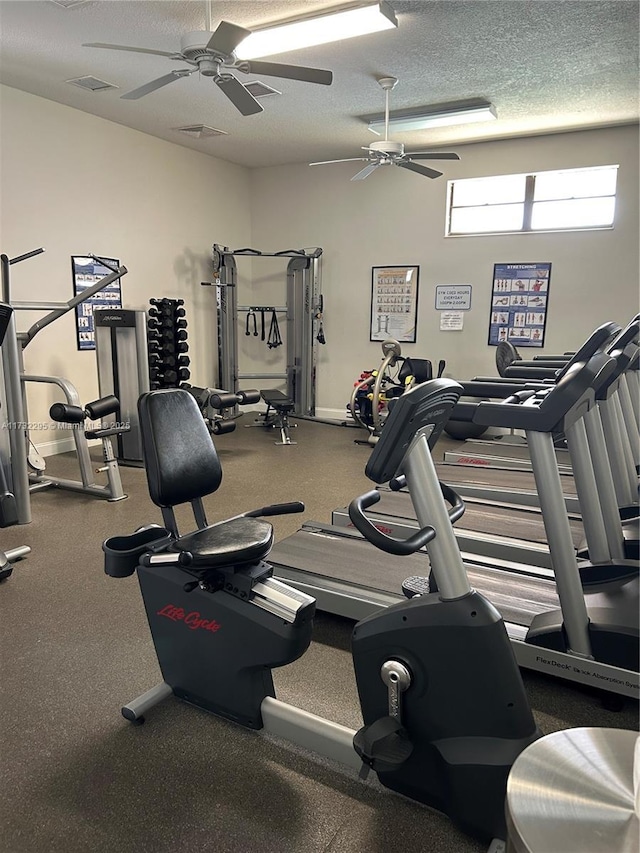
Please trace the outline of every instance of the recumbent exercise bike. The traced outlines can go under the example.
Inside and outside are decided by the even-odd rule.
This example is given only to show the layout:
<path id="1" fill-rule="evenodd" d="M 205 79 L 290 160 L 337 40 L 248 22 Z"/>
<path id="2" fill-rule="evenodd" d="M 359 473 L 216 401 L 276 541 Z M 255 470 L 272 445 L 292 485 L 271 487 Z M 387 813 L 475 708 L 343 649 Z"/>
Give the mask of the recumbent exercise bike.
<path id="1" fill-rule="evenodd" d="M 364 724 L 357 732 L 277 700 L 271 670 L 298 659 L 310 644 L 316 603 L 312 597 L 274 578 L 267 560 L 274 533 L 265 516 L 303 510 L 302 503 L 269 506 L 208 526 L 201 500 L 220 486 L 222 471 L 215 447 L 193 397 L 181 389 L 153 391 L 140 397 L 139 412 L 150 497 L 162 512 L 165 527 L 149 526 L 129 536 L 112 537 L 103 544 L 106 573 L 119 578 L 136 572 L 164 682 L 122 708 L 126 720 L 141 722 L 151 708 L 170 695 L 251 729 L 262 729 L 362 772 L 371 768 L 384 786 L 444 812 L 466 832 L 485 841 L 506 837 L 504 807 L 507 776 L 514 760 L 527 745 L 539 737 L 503 621 L 494 606 L 470 587 L 451 524 L 465 511 L 463 502 L 449 487 L 439 483 L 430 452 L 462 390 L 458 383 L 442 378 L 415 387 L 398 398 L 365 469 L 371 481 L 409 489 L 421 528 L 407 540 L 391 538 L 374 527 L 364 512 L 380 498 L 376 489 L 352 501 L 350 517 L 360 532 L 384 553 L 411 554 L 425 547 L 440 592 L 412 597 L 362 620 L 354 627 L 352 643 L 353 662 Z M 198 527 L 194 532 L 179 535 L 173 506 L 191 501 Z"/>

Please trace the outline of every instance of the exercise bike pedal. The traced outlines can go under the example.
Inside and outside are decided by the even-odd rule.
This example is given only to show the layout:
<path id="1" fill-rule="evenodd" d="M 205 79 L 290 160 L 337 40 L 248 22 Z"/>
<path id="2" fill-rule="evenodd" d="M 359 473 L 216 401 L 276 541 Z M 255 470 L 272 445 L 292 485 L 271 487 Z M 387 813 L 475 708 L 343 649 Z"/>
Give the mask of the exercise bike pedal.
<path id="1" fill-rule="evenodd" d="M 353 744 L 355 750 L 365 765 L 377 772 L 388 772 L 398 769 L 410 756 L 413 751 L 413 745 L 409 738 L 407 730 L 402 726 L 397 717 L 388 716 L 377 719 L 374 723 L 363 727 L 354 735 Z"/>
<path id="2" fill-rule="evenodd" d="M 430 585 L 430 581 L 429 577 L 417 576 L 412 576 L 405 579 L 402 583 L 402 593 L 409 599 L 421 595 L 427 595 L 431 592 Z"/>

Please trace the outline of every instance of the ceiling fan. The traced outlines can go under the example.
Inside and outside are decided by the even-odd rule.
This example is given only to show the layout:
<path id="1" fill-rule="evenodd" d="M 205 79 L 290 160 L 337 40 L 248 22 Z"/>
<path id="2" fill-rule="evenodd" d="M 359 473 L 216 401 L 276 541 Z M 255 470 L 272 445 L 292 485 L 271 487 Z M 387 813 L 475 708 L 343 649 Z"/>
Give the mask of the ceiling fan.
<path id="1" fill-rule="evenodd" d="M 352 181 L 365 179 L 381 166 L 392 165 L 401 167 L 430 178 L 437 178 L 444 173 L 414 162 L 415 159 L 428 160 L 460 160 L 459 155 L 451 153 L 405 152 L 403 143 L 393 141 L 389 139 L 389 93 L 398 82 L 397 78 L 391 77 L 384 77 L 376 80 L 385 93 L 385 136 L 384 140 L 374 142 L 367 146 L 362 146 L 363 150 L 367 152 L 367 156 L 309 163 L 313 166 L 330 164 L 334 163 L 363 161 L 369 164 L 351 178 Z"/>
<path id="2" fill-rule="evenodd" d="M 234 51 L 244 39 L 251 35 L 251 31 L 235 24 L 223 21 L 212 32 L 211 0 L 206 3 L 206 30 L 188 33 L 181 37 L 181 50 L 174 52 L 102 43 L 82 44 L 87 47 L 125 51 L 162 56 L 185 63 L 191 67 L 174 70 L 121 96 L 124 99 L 138 99 L 182 78 L 197 72 L 206 77 L 211 77 L 222 92 L 244 116 L 263 112 L 263 107 L 247 88 L 231 71 L 247 74 L 256 74 L 325 85 L 332 84 L 332 72 L 308 67 L 252 60 L 238 60 Z"/>

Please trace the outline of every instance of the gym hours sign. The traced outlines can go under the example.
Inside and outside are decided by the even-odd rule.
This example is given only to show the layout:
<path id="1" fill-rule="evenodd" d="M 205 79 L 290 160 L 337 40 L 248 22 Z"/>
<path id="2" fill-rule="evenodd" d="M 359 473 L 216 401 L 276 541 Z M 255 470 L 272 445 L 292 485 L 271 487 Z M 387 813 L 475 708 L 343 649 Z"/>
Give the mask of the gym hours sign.
<path id="1" fill-rule="evenodd" d="M 542 347 L 544 343 L 551 272 L 551 263 L 531 263 L 495 264 L 494 268 L 488 345 L 495 346 L 504 341 L 520 346 Z"/>

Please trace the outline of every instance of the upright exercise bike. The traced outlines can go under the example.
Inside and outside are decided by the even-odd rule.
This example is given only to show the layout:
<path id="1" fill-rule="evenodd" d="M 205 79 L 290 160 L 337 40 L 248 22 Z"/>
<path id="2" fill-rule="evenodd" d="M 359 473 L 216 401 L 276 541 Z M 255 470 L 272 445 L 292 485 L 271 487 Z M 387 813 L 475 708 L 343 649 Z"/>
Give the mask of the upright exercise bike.
<path id="1" fill-rule="evenodd" d="M 125 719 L 139 723 L 153 706 L 171 695 L 242 725 L 265 730 L 363 772 L 373 769 L 383 785 L 448 814 L 464 831 L 485 841 L 505 837 L 504 804 L 507 775 L 516 756 L 539 736 L 502 619 L 494 606 L 470 587 L 451 524 L 465 511 L 460 497 L 438 481 L 430 452 L 463 388 L 455 382 L 441 378 L 416 386 L 397 399 L 365 470 L 374 483 L 397 481 L 409 489 L 421 528 L 407 540 L 391 538 L 373 526 L 364 512 L 380 495 L 374 490 L 354 500 L 350 508 L 355 525 L 382 551 L 408 555 L 426 547 L 440 592 L 412 597 L 356 624 L 352 640 L 353 661 L 364 726 L 357 732 L 277 700 L 271 670 L 300 658 L 311 641 L 315 599 L 273 578 L 267 559 L 273 540 L 272 525 L 258 517 L 303 510 L 300 503 L 269 506 L 208 526 L 201 500 L 220 486 L 222 471 L 215 447 L 193 397 L 182 389 L 153 391 L 140 397 L 139 412 L 150 498 L 161 509 L 165 527 L 149 526 L 129 536 L 109 538 L 104 544 L 106 574 L 121 577 L 137 572 L 151 632 L 164 681 L 121 709 Z M 190 500 L 199 529 L 180 536 L 173 507 Z"/>

